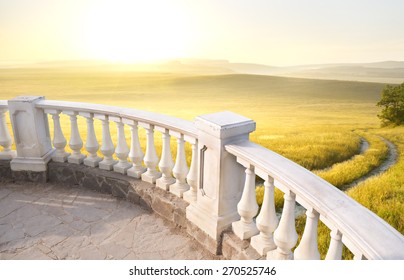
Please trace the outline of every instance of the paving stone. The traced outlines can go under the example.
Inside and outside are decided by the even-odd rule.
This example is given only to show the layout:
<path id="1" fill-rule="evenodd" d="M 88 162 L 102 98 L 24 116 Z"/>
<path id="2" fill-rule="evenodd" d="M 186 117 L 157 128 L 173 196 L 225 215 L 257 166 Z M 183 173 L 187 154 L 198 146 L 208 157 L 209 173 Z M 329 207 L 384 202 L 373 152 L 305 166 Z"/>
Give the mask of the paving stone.
<path id="1" fill-rule="evenodd" d="M 136 254 L 134 252 L 130 252 L 130 253 L 121 259 L 126 260 L 135 260 L 136 258 Z"/>
<path id="2" fill-rule="evenodd" d="M 113 237 L 114 233 L 118 232 L 119 228 L 107 223 L 97 223 L 90 225 L 90 234 L 91 242 L 94 244 L 101 244 L 106 241 Z"/>
<path id="3" fill-rule="evenodd" d="M 47 255 L 51 253 L 53 251 L 50 248 L 42 244 L 38 244 L 37 246 L 36 244 L 36 248 L 37 248 L 45 254 Z"/>
<path id="4" fill-rule="evenodd" d="M 12 189 L 4 188 L 3 189 L 0 185 L 0 200 L 1 200 L 6 197 L 14 191 Z"/>
<path id="5" fill-rule="evenodd" d="M 111 241 L 112 242 L 120 246 L 123 246 L 128 249 L 132 248 L 133 243 L 134 233 L 133 231 L 135 227 L 131 226 L 133 225 L 133 223 L 129 223 L 126 227 L 122 228 L 117 232 L 115 236 L 110 239 Z"/>
<path id="6" fill-rule="evenodd" d="M 0 255 L 0 260 L 10 260 L 14 257 L 15 257 L 16 254 L 14 253 L 1 252 Z"/>
<path id="7" fill-rule="evenodd" d="M 104 221 L 113 225 L 117 227 L 123 227 L 127 225 L 129 223 L 135 218 L 144 214 L 147 213 L 147 212 L 139 207 L 133 207 L 133 205 L 125 201 L 121 201 L 118 208 L 114 209 L 110 215 L 104 217 L 103 219 Z"/>
<path id="8" fill-rule="evenodd" d="M 33 204 L 27 204 L 24 206 L 20 208 L 13 213 L 13 216 L 15 220 L 15 222 L 19 222 L 22 221 L 41 215 L 41 212 L 36 204 L 32 203 Z"/>
<path id="9" fill-rule="evenodd" d="M 101 248 L 94 246 L 86 246 L 85 248 L 81 248 L 78 252 L 79 256 L 79 259 L 84 260 L 102 260 L 106 259 L 107 255 L 106 251 Z"/>
<path id="10" fill-rule="evenodd" d="M 93 197 L 94 204 L 93 207 L 99 209 L 104 209 L 111 212 L 118 208 L 120 201 L 113 197 L 108 195 L 104 195 L 106 196 Z"/>
<path id="11" fill-rule="evenodd" d="M 2 225 L 2 232 L 0 235 L 0 250 L 3 249 L 8 242 L 17 240 L 22 239 L 25 237 L 25 231 L 23 227 L 14 228 L 10 225 Z M 6 229 L 6 231 L 3 230 Z"/>
<path id="12" fill-rule="evenodd" d="M 18 194 L 14 192 L 7 197 L 7 198 L 0 201 L 0 208 L 1 210 L 0 214 L 0 218 L 3 218 L 9 215 L 13 212 L 22 207 L 25 206 L 24 202 L 17 199 Z"/>
<path id="13" fill-rule="evenodd" d="M 89 232 L 83 235 L 79 233 L 69 237 L 65 240 L 56 246 L 52 247 L 53 252 L 61 259 L 78 259 L 80 256 L 79 251 L 86 247 L 86 245 L 91 244 L 91 243 L 88 236 Z"/>
<path id="14" fill-rule="evenodd" d="M 40 235 L 39 237 L 42 243 L 46 246 L 50 248 L 62 242 L 68 238 L 68 237 L 73 235 L 78 232 L 69 226 L 65 224 L 61 223 L 63 224 L 60 224 L 50 231 L 45 233 L 45 234 Z"/>
<path id="15" fill-rule="evenodd" d="M 90 225 L 91 224 L 79 218 L 75 217 L 74 216 L 73 220 L 69 225 L 71 228 L 81 232 L 82 231 L 88 229 L 89 229 Z"/>
<path id="16" fill-rule="evenodd" d="M 12 259 L 17 260 L 34 260 L 38 259 L 45 260 L 51 260 L 52 258 L 47 255 L 41 251 L 41 250 L 36 247 L 33 247 L 26 250 L 25 250 L 20 253 L 16 254 Z"/>
<path id="17" fill-rule="evenodd" d="M 122 259 L 130 253 L 131 251 L 130 249 L 124 246 L 113 242 L 109 242 L 98 247 L 105 252 L 107 252 L 107 258 L 110 259 Z"/>
<path id="18" fill-rule="evenodd" d="M 2 224 L 0 220 L 0 243 L 1 241 L 1 236 L 12 230 L 12 225 L 8 223 L 6 223 Z"/>
<path id="19" fill-rule="evenodd" d="M 60 220 L 55 217 L 48 215 L 42 215 L 38 216 L 35 216 L 31 218 L 26 220 L 24 224 L 25 231 L 29 236 L 33 237 L 41 233 L 46 231 L 50 231 L 56 226 L 62 223 Z"/>
<path id="20" fill-rule="evenodd" d="M 89 223 L 101 220 L 103 217 L 109 214 L 108 211 L 103 210 L 101 209 L 97 209 L 79 201 L 77 201 L 73 207 L 65 208 L 64 206 L 64 211 L 74 217 L 77 217 L 85 222 Z"/>
<path id="21" fill-rule="evenodd" d="M 42 213 L 56 217 L 60 217 L 66 215 L 66 213 L 63 208 L 62 203 L 59 201 L 52 200 L 48 203 L 39 208 Z"/>

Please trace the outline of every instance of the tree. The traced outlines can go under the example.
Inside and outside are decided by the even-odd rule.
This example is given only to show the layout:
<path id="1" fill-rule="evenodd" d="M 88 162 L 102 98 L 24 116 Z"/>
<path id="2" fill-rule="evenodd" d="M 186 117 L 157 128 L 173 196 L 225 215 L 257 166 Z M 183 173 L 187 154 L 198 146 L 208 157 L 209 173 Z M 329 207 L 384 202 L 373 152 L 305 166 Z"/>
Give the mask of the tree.
<path id="1" fill-rule="evenodd" d="M 404 125 L 404 83 L 400 84 L 402 85 L 394 86 L 388 85 L 383 89 L 382 94 L 381 100 L 377 104 L 377 106 L 382 107 L 381 113 L 377 116 L 382 120 L 382 125 Z"/>

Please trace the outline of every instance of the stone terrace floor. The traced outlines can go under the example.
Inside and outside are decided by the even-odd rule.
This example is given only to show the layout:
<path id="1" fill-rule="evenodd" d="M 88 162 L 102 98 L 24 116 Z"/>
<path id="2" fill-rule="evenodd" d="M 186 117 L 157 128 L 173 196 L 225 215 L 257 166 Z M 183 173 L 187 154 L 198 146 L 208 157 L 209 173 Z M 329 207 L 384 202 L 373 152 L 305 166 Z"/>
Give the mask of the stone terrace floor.
<path id="1" fill-rule="evenodd" d="M 67 187 L 49 184 L 17 183 L 0 183 L 0 259 L 93 259 L 97 260 L 112 259 L 218 259 L 203 249 L 180 229 L 175 228 L 160 217 L 143 209 L 139 206 L 116 198 L 110 195 L 98 193 L 87 189 Z"/>

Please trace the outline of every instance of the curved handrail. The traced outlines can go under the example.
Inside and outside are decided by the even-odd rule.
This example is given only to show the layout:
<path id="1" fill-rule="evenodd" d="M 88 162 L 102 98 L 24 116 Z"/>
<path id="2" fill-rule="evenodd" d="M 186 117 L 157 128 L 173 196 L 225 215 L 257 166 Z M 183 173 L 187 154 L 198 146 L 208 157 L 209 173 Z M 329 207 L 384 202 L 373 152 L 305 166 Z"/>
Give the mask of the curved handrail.
<path id="1" fill-rule="evenodd" d="M 41 100 L 34 105 L 38 108 L 47 109 L 51 109 L 71 111 L 82 111 L 90 113 L 108 115 L 142 122 L 166 128 L 197 139 L 197 131 L 192 122 L 166 115 L 139 110 L 98 104 L 75 102 L 60 101 L 52 100 Z"/>
<path id="2" fill-rule="evenodd" d="M 382 219 L 335 187 L 306 169 L 290 160 L 289 160 L 278 154 L 250 141 L 245 141 L 240 143 L 225 146 L 226 150 L 230 153 L 262 170 L 267 174 L 275 179 L 275 184 L 280 183 L 291 191 L 296 194 L 296 200 L 304 206 L 314 208 L 328 227 L 334 227 L 342 233 L 344 239 L 354 246 L 357 249 L 368 259 L 404 259 L 404 238 L 401 234 Z"/>
<path id="3" fill-rule="evenodd" d="M 257 144 L 247 141 L 225 145 L 226 151 L 237 157 L 237 162 L 254 166 L 257 175 L 263 178 L 268 175 L 273 178 L 276 186 L 285 192 L 292 192 L 296 197 L 296 201 L 308 209 L 313 209 L 320 215 L 320 219 L 332 230 L 342 234 L 342 242 L 357 256 L 363 256 L 369 259 L 404 259 L 404 237 L 397 231 L 375 214 L 327 182 L 301 166 Z M 197 174 L 197 145 L 198 129 L 192 122 L 161 114 L 126 108 L 96 104 L 50 100 L 41 100 L 35 103 L 35 107 L 52 114 L 56 110 L 56 114 L 63 112 L 74 116 L 78 113 L 86 115 L 89 113 L 131 120 L 165 129 L 168 135 L 167 129 L 171 131 L 181 139 L 186 135 L 193 144 L 192 172 L 190 171 L 192 182 L 196 182 Z M 0 108 L 3 112 L 8 109 L 8 101 L 0 99 Z M 179 141 L 178 149 L 184 149 L 183 142 Z M 6 137 L 9 141 L 4 142 L 8 148 L 11 144 L 11 140 Z M 127 153 L 122 152 L 122 158 L 126 161 Z M 153 140 L 151 137 L 151 150 L 155 149 Z M 185 160 L 179 157 L 178 162 L 184 164 Z M 151 161 L 151 165 L 157 165 L 157 161 Z M 66 141 L 61 148 L 63 152 Z M 71 122 L 76 125 L 75 118 Z M 183 174 L 188 168 L 183 168 Z M 196 183 L 193 187 L 196 193 Z M 11 155 L 6 155 L 8 159 Z"/>

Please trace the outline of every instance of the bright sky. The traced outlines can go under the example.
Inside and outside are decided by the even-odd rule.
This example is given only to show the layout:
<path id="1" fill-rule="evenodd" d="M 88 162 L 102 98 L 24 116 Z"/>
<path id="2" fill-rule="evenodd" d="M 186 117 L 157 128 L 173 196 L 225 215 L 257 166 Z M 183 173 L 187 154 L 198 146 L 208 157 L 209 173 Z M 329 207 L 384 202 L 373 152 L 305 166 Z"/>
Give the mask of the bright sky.
<path id="1" fill-rule="evenodd" d="M 273 65 L 287 65 L 340 62 L 369 62 L 387 60 L 404 60 L 404 1 L 398 0 L 207 0 L 0 0 L 0 60 L 45 60 L 100 59 L 128 62 L 142 62 L 160 59 L 181 58 L 198 58 L 227 59 L 233 62 L 249 62 Z"/>

